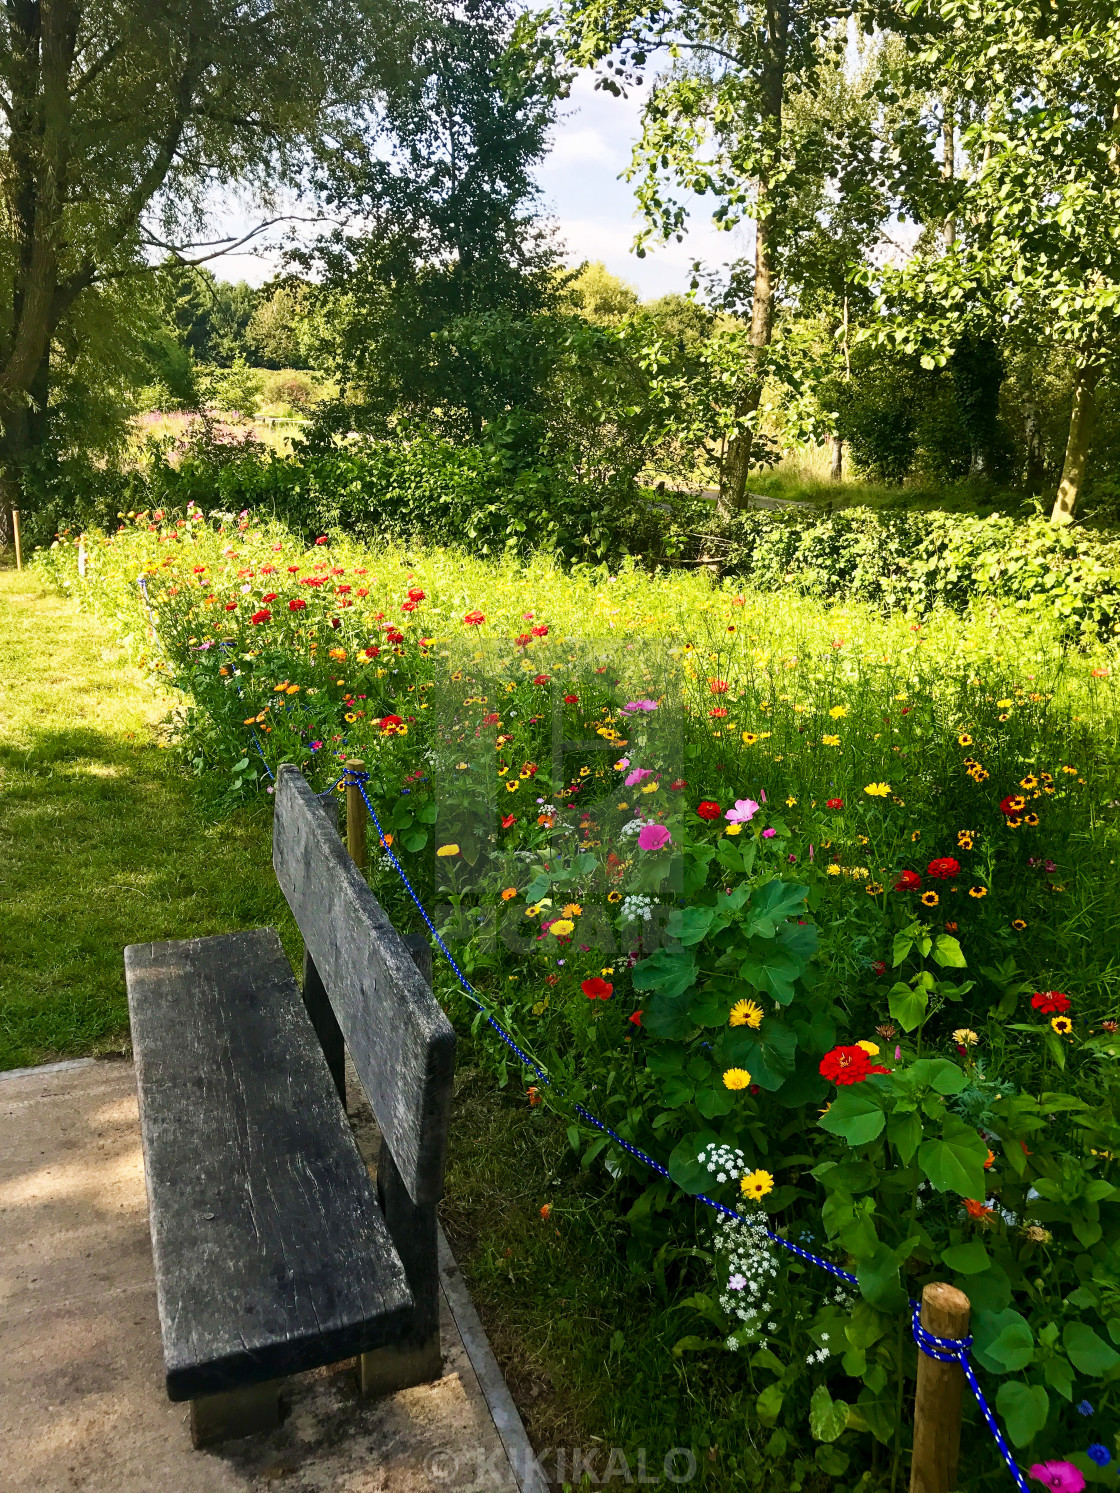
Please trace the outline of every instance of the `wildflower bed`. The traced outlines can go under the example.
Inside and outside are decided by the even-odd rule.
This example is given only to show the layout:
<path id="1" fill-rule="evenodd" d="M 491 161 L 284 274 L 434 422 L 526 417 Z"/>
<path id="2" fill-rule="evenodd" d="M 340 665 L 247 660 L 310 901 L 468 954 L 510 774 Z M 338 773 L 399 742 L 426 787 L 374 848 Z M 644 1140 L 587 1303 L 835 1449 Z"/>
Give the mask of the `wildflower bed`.
<path id="1" fill-rule="evenodd" d="M 1010 1438 L 1044 1486 L 1109 1483 L 1120 1366 L 1120 1190 L 1114 1184 L 1116 1069 L 1116 696 L 1109 653 L 1063 647 L 1060 629 L 996 609 L 926 622 L 718 588 L 707 578 L 479 562 L 451 551 L 363 551 L 335 537 L 310 547 L 251 517 L 210 521 L 195 513 L 138 517 L 81 545 L 68 535 L 42 558 L 59 582 L 116 619 L 137 653 L 183 692 L 180 740 L 191 765 L 232 804 L 261 790 L 278 761 L 298 761 L 323 791 L 359 756 L 388 840 L 481 998 L 564 1094 L 569 1143 L 584 1168 L 605 1167 L 638 1272 L 697 1227 L 688 1196 L 710 1195 L 851 1270 L 859 1290 L 840 1289 L 777 1250 L 758 1226 L 705 1221 L 688 1268 L 674 1353 L 736 1352 L 752 1448 L 739 1470 L 753 1478 L 785 1462 L 791 1489 L 814 1477 L 863 1488 L 895 1486 L 904 1467 L 913 1358 L 906 1301 L 926 1279 L 952 1279 L 971 1296 L 975 1352 Z M 981 1426 L 966 1428 L 967 1488 L 998 1487 L 1006 1475 Z M 665 1181 L 582 1122 L 571 1104 L 587 1105 L 671 1172 Z M 417 917 L 382 853 L 370 873 L 400 927 Z M 502 1084 L 524 1079 L 530 1108 L 552 1097 L 497 1048 L 492 1059 Z M 462 1023 L 480 1022 L 448 970 L 439 993 Z"/>

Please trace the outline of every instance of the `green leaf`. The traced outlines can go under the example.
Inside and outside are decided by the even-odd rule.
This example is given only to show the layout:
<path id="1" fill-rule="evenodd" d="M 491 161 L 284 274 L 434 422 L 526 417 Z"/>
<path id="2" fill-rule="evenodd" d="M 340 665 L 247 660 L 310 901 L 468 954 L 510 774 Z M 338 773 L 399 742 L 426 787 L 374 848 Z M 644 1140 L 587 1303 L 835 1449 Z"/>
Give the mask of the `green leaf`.
<path id="1" fill-rule="evenodd" d="M 900 1280 L 900 1266 L 918 1241 L 916 1236 L 895 1251 L 882 1243 L 872 1258 L 856 1263 L 856 1274 L 861 1293 L 866 1301 L 883 1311 L 892 1312 L 899 1310 L 905 1305 L 906 1295 Z"/>
<path id="2" fill-rule="evenodd" d="M 928 1005 L 928 994 L 923 988 L 913 989 L 904 982 L 898 982 L 892 988 L 889 994 L 889 1010 L 892 1017 L 907 1031 L 914 1030 L 924 1019 Z"/>
<path id="3" fill-rule="evenodd" d="M 706 1130 L 682 1137 L 669 1157 L 668 1168 L 672 1181 L 691 1195 L 706 1191 L 712 1180 L 706 1168 L 698 1159 L 701 1152 L 710 1144 L 719 1143 L 720 1139 L 713 1130 Z"/>
<path id="4" fill-rule="evenodd" d="M 1021 1314 L 1010 1307 L 998 1312 L 981 1312 L 976 1314 L 973 1329 L 975 1358 L 990 1372 L 1001 1374 L 1021 1371 L 1030 1364 L 1034 1356 L 1034 1338 L 1031 1328 Z"/>
<path id="5" fill-rule="evenodd" d="M 631 977 L 634 988 L 644 991 L 655 991 L 670 997 L 680 995 L 695 983 L 697 973 L 694 956 L 681 949 L 658 949 L 653 955 L 634 966 Z"/>
<path id="6" fill-rule="evenodd" d="M 1072 1363 L 1079 1372 L 1092 1377 L 1099 1377 L 1120 1364 L 1120 1355 L 1091 1328 L 1085 1323 L 1075 1322 L 1067 1324 L 1063 1330 L 1062 1341 Z"/>
<path id="7" fill-rule="evenodd" d="M 841 1091 L 818 1123 L 821 1128 L 844 1139 L 852 1146 L 863 1145 L 875 1139 L 883 1130 L 886 1120 L 882 1106 L 872 1097 L 853 1086 Z"/>
<path id="8" fill-rule="evenodd" d="M 547 873 L 539 873 L 524 893 L 527 904 L 532 904 L 540 901 L 547 893 L 551 884 L 551 876 Z"/>
<path id="9" fill-rule="evenodd" d="M 949 934 L 937 934 L 933 942 L 932 957 L 935 963 L 942 967 L 957 968 L 967 968 L 967 963 L 958 940 Z"/>
<path id="10" fill-rule="evenodd" d="M 404 847 L 411 852 L 416 852 L 423 849 L 427 845 L 429 836 L 427 830 L 413 829 L 403 836 Z"/>
<path id="11" fill-rule="evenodd" d="M 794 985 L 804 968 L 804 963 L 775 940 L 752 937 L 739 970 L 741 977 L 756 990 L 769 995 L 783 1004 L 789 1004 L 794 998 Z"/>
<path id="12" fill-rule="evenodd" d="M 943 1096 L 954 1095 L 963 1091 L 968 1082 L 966 1075 L 954 1062 L 943 1058 L 921 1059 L 910 1065 L 905 1074 L 907 1081 L 915 1086 L 927 1085 Z"/>
<path id="13" fill-rule="evenodd" d="M 723 1117 L 730 1113 L 735 1104 L 735 1093 L 720 1085 L 700 1089 L 696 1096 L 696 1106 L 703 1118 L 710 1120 Z"/>
<path id="14" fill-rule="evenodd" d="M 977 1274 L 987 1269 L 991 1262 L 984 1244 L 977 1240 L 973 1240 L 949 1247 L 942 1251 L 941 1259 L 946 1268 L 961 1274 Z"/>
<path id="15" fill-rule="evenodd" d="M 913 939 L 905 933 L 897 932 L 894 938 L 892 952 L 892 966 L 897 967 L 903 963 L 913 948 Z"/>
<path id="16" fill-rule="evenodd" d="M 815 1440 L 828 1443 L 836 1440 L 847 1427 L 849 1416 L 849 1406 L 845 1401 L 833 1401 L 827 1389 L 823 1384 L 817 1386 L 812 1395 L 810 1403 L 810 1431 Z"/>
<path id="17" fill-rule="evenodd" d="M 691 1101 L 695 1091 L 694 1084 L 683 1076 L 675 1075 L 667 1078 L 662 1086 L 661 1093 L 661 1101 L 669 1108 L 678 1108 Z"/>
<path id="18" fill-rule="evenodd" d="M 996 1399 L 996 1407 L 1013 1444 L 1018 1447 L 1026 1447 L 1045 1426 L 1049 1410 L 1049 1396 L 1042 1386 L 1030 1386 L 1018 1381 L 1009 1381 L 999 1386 Z"/>
<path id="19" fill-rule="evenodd" d="M 901 1112 L 897 1111 L 889 1115 L 887 1122 L 887 1139 L 895 1148 L 903 1165 L 909 1165 L 922 1139 L 923 1129 L 921 1118 L 914 1110 Z"/>
<path id="20" fill-rule="evenodd" d="M 780 1088 L 783 1082 L 794 1070 L 798 1041 L 792 1029 L 777 1019 L 767 1019 L 758 1032 L 747 1028 L 727 1029 L 716 1044 L 715 1057 L 721 1069 L 731 1065 L 745 1067 L 762 1087 L 772 1092 Z"/>
<path id="21" fill-rule="evenodd" d="M 808 894 L 808 887 L 799 884 L 774 879 L 755 890 L 751 900 L 750 909 L 752 913 L 769 919 L 775 923 L 796 915 L 803 910 L 803 905 Z"/>
<path id="22" fill-rule="evenodd" d="M 982 1200 L 985 1195 L 984 1163 L 989 1150 L 976 1130 L 951 1113 L 945 1117 L 940 1137 L 924 1141 L 917 1150 L 918 1164 L 931 1184 L 939 1191 L 953 1192 L 962 1197 Z"/>
<path id="23" fill-rule="evenodd" d="M 768 1426 L 773 1425 L 776 1421 L 780 1413 L 784 1397 L 784 1391 L 778 1383 L 770 1383 L 759 1394 L 756 1400 L 756 1413 L 761 1423 Z"/>
<path id="24" fill-rule="evenodd" d="M 716 915 L 716 908 L 709 906 L 690 906 L 683 909 L 676 909 L 671 914 L 666 927 L 666 932 L 686 947 L 700 943 L 707 933 Z"/>

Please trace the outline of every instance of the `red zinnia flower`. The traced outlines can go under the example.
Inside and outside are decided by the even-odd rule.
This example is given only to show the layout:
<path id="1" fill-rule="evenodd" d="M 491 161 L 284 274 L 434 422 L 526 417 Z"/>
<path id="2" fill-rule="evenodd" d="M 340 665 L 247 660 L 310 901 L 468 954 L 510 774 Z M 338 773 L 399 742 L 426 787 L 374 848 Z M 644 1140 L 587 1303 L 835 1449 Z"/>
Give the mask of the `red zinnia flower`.
<path id="1" fill-rule="evenodd" d="M 708 821 L 715 820 L 721 817 L 723 811 L 718 803 L 711 801 L 701 801 L 696 808 L 697 815 L 703 819 Z"/>
<path id="2" fill-rule="evenodd" d="M 426 599 L 426 594 L 422 589 L 415 588 L 409 590 L 408 595 L 409 600 L 416 603 Z"/>
<path id="3" fill-rule="evenodd" d="M 307 604 L 305 600 L 300 598 L 290 600 L 289 607 L 291 611 L 306 609 Z"/>
<path id="4" fill-rule="evenodd" d="M 481 724 L 485 726 L 492 725 L 498 723 L 499 719 L 498 713 L 494 712 L 483 717 Z"/>
<path id="5" fill-rule="evenodd" d="M 539 625 L 532 628 L 532 635 L 536 637 L 543 637 L 547 635 L 549 631 L 548 625 Z"/>
<path id="6" fill-rule="evenodd" d="M 328 541 L 328 536 L 319 536 L 315 541 L 315 545 L 325 545 Z"/>
<path id="7" fill-rule="evenodd" d="M 1024 805 L 1024 801 L 1022 795 L 1016 795 L 1012 794 L 1007 796 L 1002 799 L 999 806 L 1002 813 L 1006 816 L 1012 816 L 1018 814 L 1022 809 Z"/>
<path id="8" fill-rule="evenodd" d="M 715 707 L 709 712 L 709 716 L 713 718 L 725 718 L 728 714 L 728 710 L 723 707 Z"/>
<path id="9" fill-rule="evenodd" d="M 729 690 L 729 685 L 727 681 L 720 679 L 713 678 L 709 680 L 710 689 L 713 694 L 720 694 L 725 693 Z"/>
<path id="10" fill-rule="evenodd" d="M 475 626 L 479 626 L 485 623 L 485 615 L 480 611 L 476 609 L 470 611 L 465 614 L 462 620 L 464 625 Z"/>
<path id="11" fill-rule="evenodd" d="M 398 726 L 403 725 L 402 718 L 394 714 L 390 714 L 380 719 L 379 723 L 382 734 L 388 734 L 394 730 Z"/>
<path id="12" fill-rule="evenodd" d="M 546 685 L 549 681 L 549 676 L 543 674 L 539 674 L 534 677 L 533 682 L 535 685 L 542 686 Z"/>
<path id="13" fill-rule="evenodd" d="M 277 593 L 270 592 L 262 596 L 262 603 L 269 603 L 275 601 L 277 598 Z"/>
<path id="14" fill-rule="evenodd" d="M 893 888 L 902 891 L 912 891 L 921 886 L 921 877 L 914 871 L 907 869 L 902 871 Z"/>
<path id="15" fill-rule="evenodd" d="M 531 640 L 530 634 L 521 634 L 515 640 L 515 646 L 523 648 L 528 646 Z"/>
<path id="16" fill-rule="evenodd" d="M 251 622 L 255 625 L 267 622 L 271 619 L 271 612 L 265 607 L 251 615 Z"/>
<path id="17" fill-rule="evenodd" d="M 834 1048 L 822 1058 L 818 1068 L 822 1076 L 841 1087 L 865 1081 L 871 1074 L 886 1073 L 890 1070 L 880 1065 L 872 1064 L 869 1056 L 862 1047 L 841 1045 Z"/>
<path id="18" fill-rule="evenodd" d="M 874 974 L 879 977 L 886 973 L 887 967 L 885 962 L 881 960 L 875 960 L 872 966 Z"/>
<path id="19" fill-rule="evenodd" d="M 236 599 L 225 604 L 225 610 L 230 611 L 236 609 L 237 605 Z"/>
<path id="20" fill-rule="evenodd" d="M 947 880 L 958 874 L 960 870 L 960 864 L 955 858 L 949 857 L 936 858 L 929 863 L 927 869 L 929 874 L 938 879 Z"/>
<path id="21" fill-rule="evenodd" d="M 401 610 L 405 612 L 411 612 L 416 609 L 417 603 L 410 600 L 408 600 L 402 603 Z"/>
<path id="22" fill-rule="evenodd" d="M 369 646 L 364 651 L 364 655 L 369 658 L 375 658 L 379 656 L 380 652 L 380 648 L 376 646 Z"/>
<path id="23" fill-rule="evenodd" d="M 594 1000 L 606 1000 L 610 998 L 613 992 L 613 984 L 600 977 L 593 977 L 581 982 L 581 989 L 588 998 Z"/>
<path id="24" fill-rule="evenodd" d="M 826 801 L 826 807 L 835 810 L 839 810 L 844 808 L 844 800 L 840 798 L 833 798 Z"/>
<path id="25" fill-rule="evenodd" d="M 1045 1015 L 1063 1014 L 1069 1010 L 1071 1003 L 1070 997 L 1062 992 L 1054 991 L 1036 992 L 1031 998 L 1031 1005 L 1033 1009 Z"/>
<path id="26" fill-rule="evenodd" d="M 509 829 L 516 821 L 516 816 L 512 814 L 503 817 L 501 823 L 503 829 Z"/>
<path id="27" fill-rule="evenodd" d="M 564 696 L 564 704 L 574 704 L 578 703 L 578 696 L 573 694 Z"/>
<path id="28" fill-rule="evenodd" d="M 639 1009 L 634 1011 L 628 1019 L 630 1023 L 639 1028 L 642 1024 L 643 1009 Z"/>

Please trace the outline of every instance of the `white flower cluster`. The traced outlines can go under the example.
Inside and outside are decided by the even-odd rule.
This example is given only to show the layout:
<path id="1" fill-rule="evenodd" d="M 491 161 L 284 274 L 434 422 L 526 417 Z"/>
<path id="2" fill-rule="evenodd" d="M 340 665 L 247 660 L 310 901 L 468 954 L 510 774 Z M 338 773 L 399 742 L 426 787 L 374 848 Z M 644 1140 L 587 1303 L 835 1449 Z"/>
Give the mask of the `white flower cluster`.
<path id="1" fill-rule="evenodd" d="M 620 828 L 619 833 L 620 838 L 625 838 L 639 833 L 647 821 L 643 816 L 639 815 L 629 821 Z"/>
<path id="2" fill-rule="evenodd" d="M 745 1154 L 739 1149 L 712 1142 L 699 1153 L 697 1160 L 720 1183 L 739 1179 L 747 1170 Z"/>
<path id="3" fill-rule="evenodd" d="M 765 1217 L 760 1213 L 741 1221 L 723 1217 L 716 1226 L 713 1241 L 715 1253 L 725 1261 L 728 1273 L 727 1286 L 719 1298 L 720 1307 L 742 1325 L 735 1334 L 727 1338 L 725 1344 L 732 1351 L 737 1350 L 743 1336 L 762 1338 L 777 1331 L 778 1323 L 768 1317 L 773 1309 L 773 1286 L 779 1270 L 776 1248 L 767 1237 Z"/>
<path id="4" fill-rule="evenodd" d="M 620 911 L 624 921 L 633 922 L 645 921 L 650 915 L 652 910 L 652 899 L 644 895 L 630 895 L 623 900 Z"/>

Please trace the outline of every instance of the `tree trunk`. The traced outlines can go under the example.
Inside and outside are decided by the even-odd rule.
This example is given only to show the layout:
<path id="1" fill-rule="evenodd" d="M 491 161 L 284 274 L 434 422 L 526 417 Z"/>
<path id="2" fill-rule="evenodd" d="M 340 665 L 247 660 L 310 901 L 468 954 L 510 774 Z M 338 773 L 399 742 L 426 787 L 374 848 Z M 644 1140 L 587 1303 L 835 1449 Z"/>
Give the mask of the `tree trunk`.
<path id="1" fill-rule="evenodd" d="M 746 420 L 757 412 L 764 384 L 763 356 L 772 339 L 775 291 L 774 256 L 775 220 L 767 172 L 761 171 L 758 178 L 755 223 L 755 265 L 750 340 L 753 349 L 754 375 L 735 409 L 737 423 Z M 767 0 L 764 58 L 760 81 L 761 121 L 766 144 L 776 156 L 780 146 L 783 126 L 784 76 L 788 52 L 790 0 Z M 753 425 L 747 424 L 730 439 L 720 479 L 719 512 L 725 514 L 744 505 L 754 439 Z"/>
<path id="2" fill-rule="evenodd" d="M 943 106 L 943 149 L 942 176 L 945 181 L 952 181 L 955 173 L 955 116 L 950 102 L 946 99 Z M 956 237 L 956 227 L 955 216 L 951 214 L 946 219 L 943 226 L 943 239 L 946 250 L 954 245 Z"/>
<path id="3" fill-rule="evenodd" d="M 1101 372 L 1097 367 L 1083 365 L 1078 368 L 1075 380 L 1073 406 L 1062 474 L 1050 520 L 1056 524 L 1072 523 L 1083 485 L 1091 444 L 1092 428 L 1095 409 L 1095 391 Z"/>
<path id="4" fill-rule="evenodd" d="M 1037 408 L 1032 397 L 1024 405 L 1024 433 L 1026 449 L 1026 458 L 1024 474 L 1024 483 L 1028 491 L 1033 494 L 1039 493 L 1045 483 L 1045 467 L 1041 431 Z"/>
<path id="5" fill-rule="evenodd" d="M 834 434 L 830 439 L 831 449 L 831 458 L 830 481 L 837 483 L 843 481 L 843 459 L 844 441 L 842 437 Z"/>

